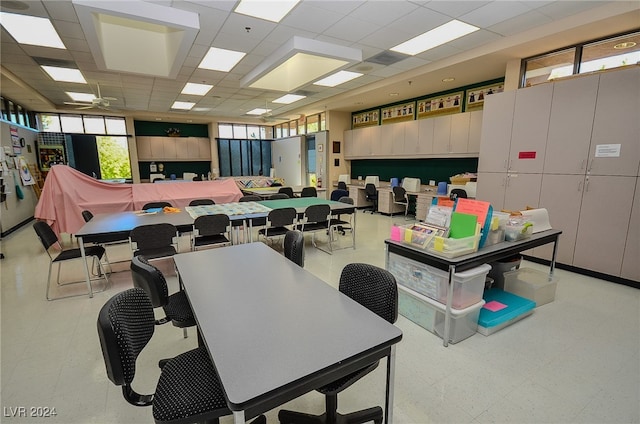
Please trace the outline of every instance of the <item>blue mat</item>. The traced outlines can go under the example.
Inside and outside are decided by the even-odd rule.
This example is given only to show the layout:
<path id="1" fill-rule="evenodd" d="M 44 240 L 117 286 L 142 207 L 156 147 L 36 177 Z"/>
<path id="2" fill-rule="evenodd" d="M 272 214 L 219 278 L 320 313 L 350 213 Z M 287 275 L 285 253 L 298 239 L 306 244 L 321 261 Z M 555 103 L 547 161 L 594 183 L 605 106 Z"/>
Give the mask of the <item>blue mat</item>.
<path id="1" fill-rule="evenodd" d="M 478 332 L 485 335 L 491 334 L 531 314 L 536 306 L 535 302 L 499 289 L 485 290 L 483 297 L 486 303 L 480 311 L 478 323 Z"/>

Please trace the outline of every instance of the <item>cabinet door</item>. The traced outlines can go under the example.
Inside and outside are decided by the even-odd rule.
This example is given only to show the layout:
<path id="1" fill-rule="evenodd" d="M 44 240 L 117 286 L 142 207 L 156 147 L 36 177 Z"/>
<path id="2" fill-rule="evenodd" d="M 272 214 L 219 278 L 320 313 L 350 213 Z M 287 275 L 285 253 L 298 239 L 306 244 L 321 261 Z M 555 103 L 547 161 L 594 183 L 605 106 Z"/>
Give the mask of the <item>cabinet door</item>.
<path id="1" fill-rule="evenodd" d="M 418 145 L 418 154 L 432 154 L 433 152 L 434 123 L 434 119 L 430 118 L 428 119 L 423 119 L 418 121 L 418 134 L 419 138 Z"/>
<path id="2" fill-rule="evenodd" d="M 187 141 L 186 146 L 188 153 L 188 157 L 191 159 L 195 160 L 199 160 L 200 158 L 200 153 L 199 138 L 190 137 L 185 140 Z"/>
<path id="3" fill-rule="evenodd" d="M 405 149 L 406 129 L 408 122 L 402 122 L 394 125 L 393 137 L 391 147 L 391 156 L 398 156 L 404 154 Z"/>
<path id="4" fill-rule="evenodd" d="M 494 210 L 500 210 L 504 208 L 504 197 L 506 186 L 507 173 L 502 173 L 480 172 L 478 174 L 476 190 L 476 199 L 490 202 Z"/>
<path id="5" fill-rule="evenodd" d="M 483 111 L 481 110 L 469 112 L 469 129 L 468 142 L 467 153 L 479 153 L 480 149 L 481 134 L 482 128 Z"/>
<path id="6" fill-rule="evenodd" d="M 164 143 L 162 138 L 158 137 L 150 137 L 149 139 L 152 158 L 156 160 L 161 160 L 165 158 L 164 151 Z"/>
<path id="7" fill-rule="evenodd" d="M 640 164 L 640 100 L 640 68 L 635 66 L 630 68 L 601 74 L 598 91 L 598 95 L 591 140 L 589 172 L 593 175 L 615 175 L 638 176 L 638 171 Z M 620 145 L 619 154 L 605 152 L 606 145 Z"/>
<path id="8" fill-rule="evenodd" d="M 199 156 L 198 157 L 202 160 L 211 160 L 211 143 L 209 138 L 202 137 L 197 139 L 198 148 L 199 152 Z"/>
<path id="9" fill-rule="evenodd" d="M 633 199 L 636 177 L 608 176 L 587 176 L 585 183 L 585 187 L 580 210 L 580 216 L 573 265 L 582 268 L 616 276 L 620 276 Z"/>
<path id="10" fill-rule="evenodd" d="M 542 174 L 519 174 L 511 173 L 507 176 L 504 203 L 504 208 L 508 210 L 522 210 L 528 207 L 538 208 L 542 180 Z"/>
<path id="11" fill-rule="evenodd" d="M 138 160 L 142 161 L 151 160 L 153 156 L 152 156 L 150 139 L 147 137 L 136 137 L 136 146 L 137 150 Z"/>
<path id="12" fill-rule="evenodd" d="M 470 117 L 470 113 L 459 113 L 457 114 L 451 115 L 451 124 L 449 148 L 450 153 L 468 153 Z"/>
<path id="13" fill-rule="evenodd" d="M 636 281 L 640 281 L 640 194 L 640 178 L 636 178 L 636 183 L 635 194 L 631 214 L 629 229 L 627 237 L 623 259 L 621 277 Z"/>
<path id="14" fill-rule="evenodd" d="M 372 149 L 371 154 L 374 156 L 380 156 L 387 157 L 391 155 L 393 143 L 396 141 L 396 127 L 400 124 L 389 124 L 385 125 L 380 125 L 379 130 L 380 135 L 377 143 L 372 145 Z"/>
<path id="15" fill-rule="evenodd" d="M 553 89 L 553 84 L 541 84 L 533 87 L 521 89 L 517 91 L 514 111 L 510 153 L 509 157 L 510 161 L 509 167 L 510 172 L 525 173 L 539 173 L 543 171 Z"/>
<path id="16" fill-rule="evenodd" d="M 564 175 L 544 174 L 542 184 L 539 207 L 547 209 L 552 228 L 562 231 L 556 258 L 558 262 L 569 265 L 573 264 L 573 258 L 580 215 L 580 209 L 584 185 L 584 175 Z M 553 252 L 553 244 L 534 248 L 534 256 L 550 260 Z"/>
<path id="17" fill-rule="evenodd" d="M 413 121 L 409 121 L 405 123 L 404 143 L 403 150 L 403 154 L 407 156 L 415 155 L 419 150 L 419 125 L 420 121 L 415 120 Z"/>
<path id="18" fill-rule="evenodd" d="M 448 115 L 444 116 L 440 116 L 433 118 L 434 124 L 433 149 L 433 153 L 438 154 L 444 154 L 450 152 L 450 145 L 451 129 L 452 115 Z"/>
<path id="19" fill-rule="evenodd" d="M 163 155 L 165 160 L 171 160 L 172 158 L 174 161 L 177 157 L 177 147 L 176 143 L 178 138 L 176 137 L 167 137 L 163 139 Z"/>
<path id="20" fill-rule="evenodd" d="M 479 172 L 506 172 L 508 168 L 508 163 L 509 157 L 516 91 L 514 90 L 487 96 L 484 101 L 483 110 L 482 127 L 478 169 Z"/>
<path id="21" fill-rule="evenodd" d="M 176 159 L 181 160 L 189 160 L 197 156 L 198 152 L 197 149 L 197 145 L 192 137 L 184 137 L 180 138 L 176 138 L 175 142 L 176 152 Z"/>
<path id="22" fill-rule="evenodd" d="M 598 88 L 599 75 L 598 74 L 554 83 L 549 128 L 545 157 L 544 172 L 556 174 L 585 174 L 586 170 Z"/>
<path id="23" fill-rule="evenodd" d="M 344 155 L 346 159 L 350 158 L 355 155 L 354 154 L 353 136 L 354 130 L 345 130 L 343 134 L 344 148 Z"/>

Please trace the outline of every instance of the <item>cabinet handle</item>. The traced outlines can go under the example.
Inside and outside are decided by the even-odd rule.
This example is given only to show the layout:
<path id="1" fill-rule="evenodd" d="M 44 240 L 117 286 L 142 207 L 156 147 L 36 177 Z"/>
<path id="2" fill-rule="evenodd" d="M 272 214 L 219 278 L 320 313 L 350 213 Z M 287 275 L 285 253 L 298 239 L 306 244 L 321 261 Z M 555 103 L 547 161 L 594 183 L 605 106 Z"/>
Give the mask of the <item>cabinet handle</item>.
<path id="1" fill-rule="evenodd" d="M 588 161 L 587 169 L 587 173 L 590 173 L 592 169 L 594 161 L 594 159 L 590 159 L 592 160 Z"/>
<path id="2" fill-rule="evenodd" d="M 507 162 L 506 158 L 503 162 L 503 167 L 506 171 L 507 169 Z"/>
<path id="3" fill-rule="evenodd" d="M 580 182 L 579 180 L 578 188 L 578 192 L 582 192 L 584 182 L 581 180 Z"/>
<path id="4" fill-rule="evenodd" d="M 509 187 L 510 185 L 510 177 L 508 174 L 505 178 L 505 183 L 506 187 Z"/>
<path id="5" fill-rule="evenodd" d="M 589 180 L 587 177 L 585 184 L 585 190 L 583 191 L 588 192 L 589 190 Z"/>
<path id="6" fill-rule="evenodd" d="M 584 158 L 581 162 L 580 169 L 581 170 L 585 169 L 585 160 Z"/>

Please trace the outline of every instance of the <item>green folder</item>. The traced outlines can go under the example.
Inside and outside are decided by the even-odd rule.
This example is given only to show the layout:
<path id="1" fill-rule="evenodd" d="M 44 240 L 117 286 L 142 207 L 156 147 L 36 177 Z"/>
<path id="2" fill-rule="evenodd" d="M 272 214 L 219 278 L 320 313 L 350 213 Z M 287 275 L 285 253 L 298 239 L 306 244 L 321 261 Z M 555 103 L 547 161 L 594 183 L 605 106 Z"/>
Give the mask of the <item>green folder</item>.
<path id="1" fill-rule="evenodd" d="M 451 216 L 450 227 L 450 232 L 449 237 L 452 238 L 457 239 L 474 236 L 476 234 L 477 220 L 477 216 L 475 215 L 468 214 L 456 212 L 453 212 Z"/>

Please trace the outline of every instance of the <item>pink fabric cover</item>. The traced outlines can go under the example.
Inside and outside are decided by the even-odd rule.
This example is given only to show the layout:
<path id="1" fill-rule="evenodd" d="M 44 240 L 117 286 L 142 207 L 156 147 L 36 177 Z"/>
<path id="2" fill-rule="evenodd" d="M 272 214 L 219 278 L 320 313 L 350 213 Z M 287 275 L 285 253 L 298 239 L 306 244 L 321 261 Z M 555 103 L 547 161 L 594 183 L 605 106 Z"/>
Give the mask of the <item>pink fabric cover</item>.
<path id="1" fill-rule="evenodd" d="M 211 198 L 217 203 L 225 203 L 238 201 L 242 194 L 233 180 L 190 182 L 130 184 L 116 184 L 99 181 L 65 165 L 55 165 L 47 175 L 40 199 L 35 209 L 34 215 L 36 219 L 46 220 L 57 234 L 64 233 L 75 234 L 85 223 L 80 213 L 84 210 L 88 210 L 95 214 L 116 212 L 141 209 L 144 204 L 153 201 L 169 201 L 173 206 L 183 208 L 192 200 L 198 198 Z"/>

